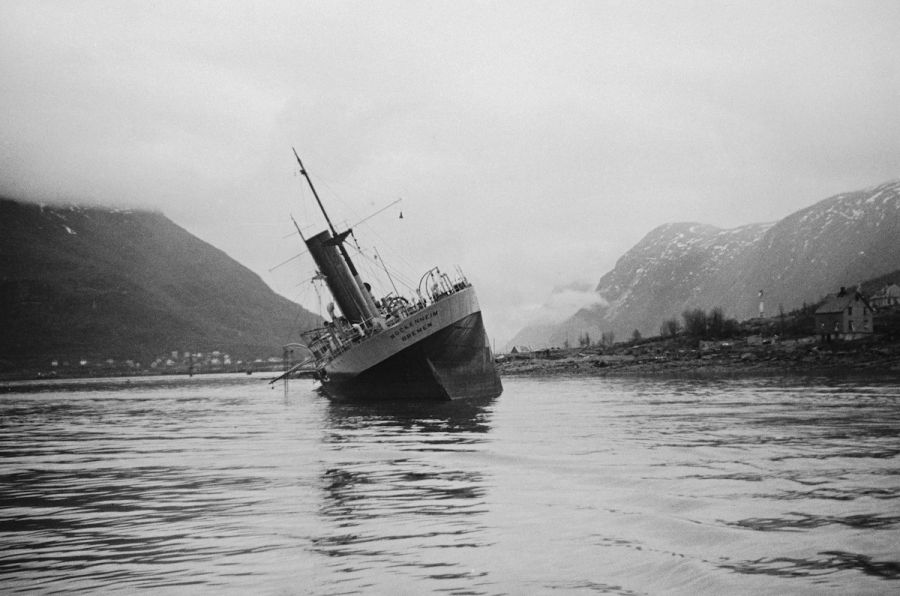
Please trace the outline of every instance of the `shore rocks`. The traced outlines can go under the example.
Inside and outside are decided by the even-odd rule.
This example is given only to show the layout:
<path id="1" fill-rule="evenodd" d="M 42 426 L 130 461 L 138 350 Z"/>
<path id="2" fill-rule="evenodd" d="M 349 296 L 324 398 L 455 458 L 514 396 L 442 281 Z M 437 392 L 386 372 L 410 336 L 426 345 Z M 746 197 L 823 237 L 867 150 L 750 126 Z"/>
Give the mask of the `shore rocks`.
<path id="1" fill-rule="evenodd" d="M 900 375 L 900 342 L 853 342 L 823 345 L 792 342 L 782 345 L 778 343 L 710 351 L 688 348 L 670 343 L 625 346 L 602 350 L 594 348 L 575 350 L 554 350 L 551 357 L 545 357 L 545 353 L 525 354 L 498 359 L 498 369 L 503 376 L 542 376 L 565 375 L 611 376 L 688 376 L 721 377 L 797 374 L 851 374 L 855 373 Z"/>

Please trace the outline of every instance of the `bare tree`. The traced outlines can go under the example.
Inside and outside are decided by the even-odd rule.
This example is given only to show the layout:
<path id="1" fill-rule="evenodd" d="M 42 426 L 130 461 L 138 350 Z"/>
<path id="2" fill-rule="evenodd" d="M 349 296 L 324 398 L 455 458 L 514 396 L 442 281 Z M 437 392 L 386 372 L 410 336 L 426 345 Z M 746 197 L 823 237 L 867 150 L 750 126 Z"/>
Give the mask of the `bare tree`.
<path id="1" fill-rule="evenodd" d="M 707 322 L 706 315 L 702 309 L 695 309 L 691 310 L 686 310 L 681 314 L 684 322 L 684 330 L 687 335 L 693 337 L 705 337 L 707 333 Z"/>
<path id="2" fill-rule="evenodd" d="M 676 337 L 680 330 L 680 326 L 676 318 L 664 320 L 660 328 L 660 335 L 664 337 Z"/>
<path id="3" fill-rule="evenodd" d="M 724 337 L 725 333 L 725 318 L 724 313 L 721 307 L 714 307 L 709 313 L 706 318 L 706 324 L 708 336 L 716 339 Z"/>

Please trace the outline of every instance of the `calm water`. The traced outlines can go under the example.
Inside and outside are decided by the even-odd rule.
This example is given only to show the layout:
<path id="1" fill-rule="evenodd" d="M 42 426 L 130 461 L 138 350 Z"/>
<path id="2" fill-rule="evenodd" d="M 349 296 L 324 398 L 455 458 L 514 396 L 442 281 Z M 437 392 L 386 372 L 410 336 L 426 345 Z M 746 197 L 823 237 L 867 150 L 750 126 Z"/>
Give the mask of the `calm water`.
<path id="1" fill-rule="evenodd" d="M 880 594 L 900 593 L 900 388 L 895 384 L 757 380 L 716 382 L 585 379 L 506 379 L 504 396 L 488 402 L 421 407 L 333 405 L 313 391 L 311 382 L 294 381 L 287 396 L 281 385 L 270 388 L 260 377 L 225 376 L 0 384 L 0 591 L 7 593 L 100 592 L 318 594 L 531 594 L 556 593 L 663 594 Z"/>

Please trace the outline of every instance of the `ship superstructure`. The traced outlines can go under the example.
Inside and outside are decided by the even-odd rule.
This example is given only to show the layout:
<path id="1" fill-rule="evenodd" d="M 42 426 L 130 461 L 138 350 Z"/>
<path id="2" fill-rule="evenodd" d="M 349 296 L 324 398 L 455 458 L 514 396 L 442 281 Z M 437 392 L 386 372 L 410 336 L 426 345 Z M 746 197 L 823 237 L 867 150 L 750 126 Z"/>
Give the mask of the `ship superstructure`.
<path id="1" fill-rule="evenodd" d="M 341 313 L 329 306 L 329 318 L 324 327 L 303 333 L 304 344 L 310 351 L 316 377 L 321 381 L 323 390 L 331 397 L 358 400 L 410 399 L 417 400 L 441 400 L 498 396 L 503 390 L 495 365 L 474 288 L 460 270 L 452 278 L 435 267 L 421 276 L 415 296 L 405 297 L 392 293 L 377 299 L 372 294 L 370 286 L 362 280 L 345 246 L 350 230 L 337 233 L 299 157 L 295 152 L 300 168 L 330 228 L 303 240 Z"/>

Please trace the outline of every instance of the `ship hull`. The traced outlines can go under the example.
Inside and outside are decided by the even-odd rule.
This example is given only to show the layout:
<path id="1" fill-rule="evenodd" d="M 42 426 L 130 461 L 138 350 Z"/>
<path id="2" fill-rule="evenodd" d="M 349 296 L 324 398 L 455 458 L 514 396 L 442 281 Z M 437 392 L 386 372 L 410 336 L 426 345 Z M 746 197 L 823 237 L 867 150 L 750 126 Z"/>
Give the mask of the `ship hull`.
<path id="1" fill-rule="evenodd" d="M 405 322 L 385 331 L 336 358 L 323 368 L 321 376 L 323 390 L 332 398 L 359 401 L 408 400 L 435 401 L 497 397 L 502 391 L 502 385 L 497 372 L 473 289 L 469 288 L 445 298 L 410 317 Z"/>

